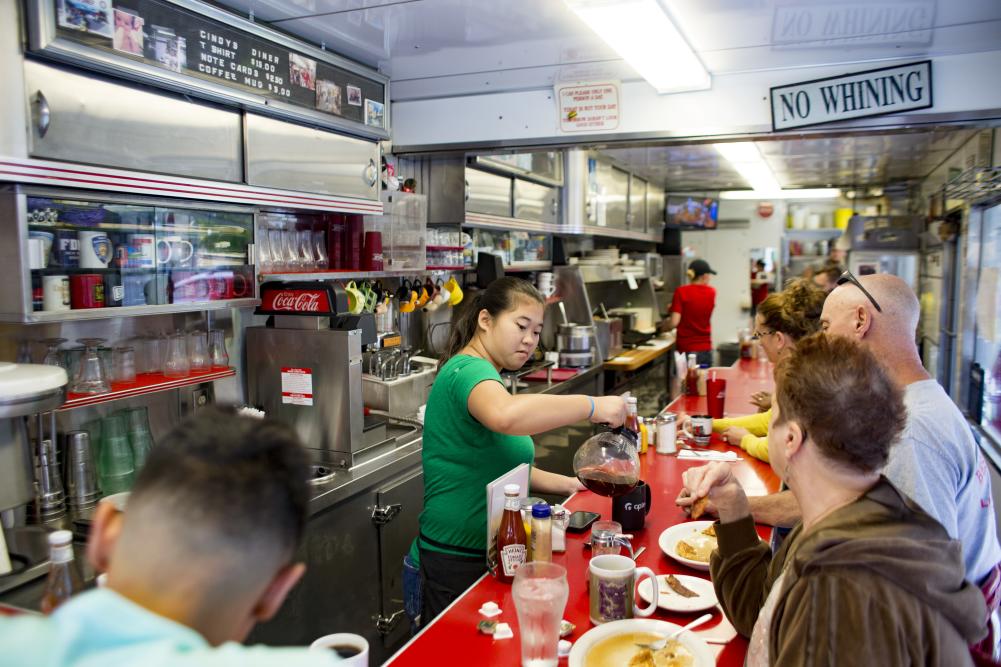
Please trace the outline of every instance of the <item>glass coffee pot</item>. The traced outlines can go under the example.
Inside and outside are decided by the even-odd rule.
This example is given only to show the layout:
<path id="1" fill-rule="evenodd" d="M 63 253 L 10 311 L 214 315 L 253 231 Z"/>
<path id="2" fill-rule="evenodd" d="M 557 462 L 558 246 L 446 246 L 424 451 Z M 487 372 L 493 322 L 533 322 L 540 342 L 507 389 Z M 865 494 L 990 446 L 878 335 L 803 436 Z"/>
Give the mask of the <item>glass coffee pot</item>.
<path id="1" fill-rule="evenodd" d="M 600 433 L 588 439 L 577 451 L 574 457 L 573 466 L 576 475 L 586 488 L 601 496 L 615 497 L 627 494 L 639 483 L 640 463 L 637 448 L 619 429 Z"/>

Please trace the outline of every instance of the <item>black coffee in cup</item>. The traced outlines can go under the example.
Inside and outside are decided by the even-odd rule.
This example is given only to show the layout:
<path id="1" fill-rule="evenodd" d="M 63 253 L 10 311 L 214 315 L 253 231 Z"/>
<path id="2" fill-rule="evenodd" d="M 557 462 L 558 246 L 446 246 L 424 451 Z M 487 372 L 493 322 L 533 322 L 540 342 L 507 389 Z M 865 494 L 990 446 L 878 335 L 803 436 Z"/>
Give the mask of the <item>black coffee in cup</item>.
<path id="1" fill-rule="evenodd" d="M 347 644 L 329 646 L 330 650 L 335 651 L 340 658 L 348 658 L 353 657 L 361 653 L 361 650 L 358 646 Z"/>

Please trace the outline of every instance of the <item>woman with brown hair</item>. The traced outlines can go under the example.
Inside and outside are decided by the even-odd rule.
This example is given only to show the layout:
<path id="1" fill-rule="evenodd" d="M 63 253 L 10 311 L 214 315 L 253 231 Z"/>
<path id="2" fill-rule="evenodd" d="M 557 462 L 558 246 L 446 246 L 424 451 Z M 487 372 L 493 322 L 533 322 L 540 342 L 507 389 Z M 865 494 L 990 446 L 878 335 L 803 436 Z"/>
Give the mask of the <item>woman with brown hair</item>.
<path id="1" fill-rule="evenodd" d="M 822 665 L 863 663 L 881 665 L 972 665 L 968 645 L 985 635 L 986 606 L 981 591 L 965 580 L 960 542 L 950 539 L 944 528 L 880 474 L 907 418 L 902 395 L 870 352 L 847 338 L 816 334 L 802 340 L 776 367 L 776 398 L 768 437 L 771 467 L 796 496 L 803 518 L 773 556 L 768 544 L 758 538 L 747 497 L 727 462 L 686 470 L 682 495 L 692 499 L 710 498 L 720 516 L 715 528 L 719 544 L 710 561 L 713 584 L 724 611 L 739 633 L 750 638 L 746 665 Z"/>
<path id="2" fill-rule="evenodd" d="M 538 344 L 544 316 L 544 299 L 531 283 L 511 276 L 496 280 L 472 297 L 472 302 L 453 323 L 450 337 L 427 403 L 423 434 L 424 508 L 420 516 L 420 532 L 410 552 L 411 561 L 418 561 L 423 583 L 422 624 L 431 620 L 486 571 L 486 484 L 523 463 L 534 463 L 535 446 L 530 436 L 582 421 L 620 426 L 626 418 L 626 402 L 621 396 L 551 395 L 510 395 L 498 373 L 519 368 L 529 359 Z M 584 488 L 576 478 L 544 471 L 533 466 L 530 473 L 531 491 L 566 496 Z"/>
<path id="3" fill-rule="evenodd" d="M 758 340 L 769 361 L 777 363 L 794 349 L 797 341 L 805 336 L 820 330 L 820 318 L 826 294 L 804 279 L 796 279 L 789 282 L 783 291 L 769 295 L 757 308 L 754 337 Z M 721 434 L 729 444 L 740 447 L 756 458 L 768 461 L 768 449 L 767 438 L 770 410 L 761 413 L 733 418 L 713 419 L 713 430 Z M 770 405 L 770 398 L 766 396 L 757 397 L 756 403 L 766 408 Z"/>

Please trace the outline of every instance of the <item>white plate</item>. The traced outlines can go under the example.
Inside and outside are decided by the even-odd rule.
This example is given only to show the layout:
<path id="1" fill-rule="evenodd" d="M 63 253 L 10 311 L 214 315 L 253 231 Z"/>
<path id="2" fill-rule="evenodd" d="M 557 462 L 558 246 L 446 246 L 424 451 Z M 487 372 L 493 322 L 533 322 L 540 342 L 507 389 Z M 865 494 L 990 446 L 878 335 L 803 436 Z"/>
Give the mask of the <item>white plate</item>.
<path id="1" fill-rule="evenodd" d="M 606 638 L 622 633 L 647 632 L 667 635 L 681 628 L 681 626 L 664 621 L 653 619 L 626 619 L 596 626 L 584 634 L 574 643 L 568 658 L 568 667 L 585 667 L 585 659 L 590 649 L 598 642 Z M 694 667 L 712 667 L 716 664 L 713 653 L 704 641 L 691 632 L 686 632 L 677 638 L 695 657 Z"/>
<path id="2" fill-rule="evenodd" d="M 709 571 L 709 563 L 693 560 L 680 556 L 676 551 L 676 546 L 679 541 L 693 535 L 697 535 L 715 522 L 712 521 L 691 521 L 678 524 L 667 529 L 659 536 L 658 543 L 663 552 L 668 556 L 677 561 L 694 569 L 705 571 Z"/>
<path id="3" fill-rule="evenodd" d="M 658 575 L 658 583 L 659 595 L 658 606 L 665 610 L 684 613 L 700 611 L 713 608 L 718 601 L 711 581 L 698 577 L 686 575 L 675 575 L 682 585 L 699 595 L 692 597 L 685 597 L 673 591 L 667 583 L 667 575 Z M 641 598 L 647 603 L 651 602 L 652 592 L 652 586 L 648 579 L 644 579 L 639 585 L 637 590 Z"/>

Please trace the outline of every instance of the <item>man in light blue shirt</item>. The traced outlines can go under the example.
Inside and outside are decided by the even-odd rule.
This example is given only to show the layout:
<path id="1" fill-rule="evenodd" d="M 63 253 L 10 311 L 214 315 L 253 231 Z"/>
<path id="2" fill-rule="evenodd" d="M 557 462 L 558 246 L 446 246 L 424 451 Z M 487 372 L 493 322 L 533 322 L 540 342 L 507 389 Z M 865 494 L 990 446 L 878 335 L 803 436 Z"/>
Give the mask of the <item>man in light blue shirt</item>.
<path id="1" fill-rule="evenodd" d="M 241 645 L 255 624 L 273 617 L 306 568 L 292 560 L 304 527 L 308 499 L 306 456 L 293 431 L 280 423 L 240 417 L 212 408 L 181 424 L 151 453 L 122 514 L 108 503 L 98 504 L 88 545 L 88 557 L 97 570 L 107 570 L 107 588 L 78 595 L 58 608 L 51 616 L 24 616 L 0 620 L 0 667 L 204 667 L 234 666 L 323 667 L 339 662 L 334 651 L 311 652 L 304 648 L 245 647 Z"/>

